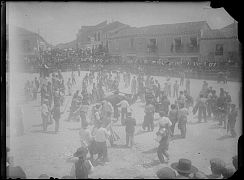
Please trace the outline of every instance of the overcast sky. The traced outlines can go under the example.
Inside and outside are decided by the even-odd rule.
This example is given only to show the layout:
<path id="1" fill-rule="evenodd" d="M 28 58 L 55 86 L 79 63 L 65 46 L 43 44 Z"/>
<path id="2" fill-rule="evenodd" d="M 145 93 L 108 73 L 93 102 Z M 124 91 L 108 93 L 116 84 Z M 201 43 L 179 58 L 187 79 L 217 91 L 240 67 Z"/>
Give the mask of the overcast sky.
<path id="1" fill-rule="evenodd" d="M 127 3 L 103 3 L 67 2 L 69 3 L 61 2 L 9 2 L 7 5 L 7 23 L 21 27 L 31 31 L 38 32 L 38 28 L 41 36 L 48 42 L 54 45 L 67 42 L 74 40 L 79 29 L 85 25 L 95 25 L 105 20 L 112 21 L 119 21 L 125 24 L 136 27 L 161 24 L 169 24 L 183 22 L 198 21 L 202 21 L 206 20 L 212 28 L 221 28 L 234 22 L 233 19 L 223 8 L 215 9 L 210 9 L 209 2 L 197 3 Z"/>

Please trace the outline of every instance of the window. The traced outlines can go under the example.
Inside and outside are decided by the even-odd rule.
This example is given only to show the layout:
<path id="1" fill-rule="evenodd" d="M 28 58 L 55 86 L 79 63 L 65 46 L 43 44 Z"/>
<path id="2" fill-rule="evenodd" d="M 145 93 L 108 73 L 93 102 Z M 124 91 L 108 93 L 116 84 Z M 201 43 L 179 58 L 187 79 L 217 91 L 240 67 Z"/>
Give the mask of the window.
<path id="1" fill-rule="evenodd" d="M 130 40 L 130 47 L 133 48 L 134 46 L 134 39 L 132 37 Z"/>
<path id="2" fill-rule="evenodd" d="M 197 37 L 190 37 L 190 47 L 196 48 L 197 46 Z"/>
<path id="3" fill-rule="evenodd" d="M 149 39 L 149 43 L 148 46 L 149 52 L 156 52 L 157 48 L 157 43 L 156 39 Z"/>
<path id="4" fill-rule="evenodd" d="M 175 46 L 175 50 L 176 52 L 180 50 L 182 45 L 181 42 L 181 37 L 178 37 L 174 39 Z"/>
<path id="5" fill-rule="evenodd" d="M 215 55 L 223 55 L 223 44 L 216 44 L 216 48 Z"/>
<path id="6" fill-rule="evenodd" d="M 100 41 L 100 32 L 98 32 L 97 37 L 97 41 Z"/>

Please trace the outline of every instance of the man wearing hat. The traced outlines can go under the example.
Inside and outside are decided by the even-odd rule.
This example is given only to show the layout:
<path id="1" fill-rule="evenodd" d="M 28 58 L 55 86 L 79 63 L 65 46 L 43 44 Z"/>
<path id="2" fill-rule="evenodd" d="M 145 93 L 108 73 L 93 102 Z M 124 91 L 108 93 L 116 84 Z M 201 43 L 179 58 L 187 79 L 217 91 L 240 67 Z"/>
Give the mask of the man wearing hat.
<path id="1" fill-rule="evenodd" d="M 179 107 L 178 116 L 178 128 L 180 129 L 181 133 L 181 137 L 184 138 L 186 137 L 186 127 L 187 121 L 188 111 L 184 106 L 182 103 Z"/>
<path id="2" fill-rule="evenodd" d="M 200 98 L 198 100 L 196 104 L 198 111 L 198 122 L 201 123 L 202 119 L 203 116 L 204 121 L 207 122 L 206 111 L 207 110 L 206 103 L 207 99 L 205 98 L 203 94 L 200 94 Z"/>
<path id="3" fill-rule="evenodd" d="M 188 176 L 193 173 L 195 173 L 199 170 L 194 166 L 193 166 L 190 160 L 186 159 L 179 159 L 179 161 L 171 164 L 171 167 L 177 171 L 179 175 L 175 178 L 178 179 L 187 179 L 191 178 Z"/>
<path id="4" fill-rule="evenodd" d="M 176 175 L 175 171 L 168 167 L 162 167 L 164 168 L 160 168 L 157 172 L 156 174 L 159 179 L 176 179 Z"/>
<path id="5" fill-rule="evenodd" d="M 127 119 L 126 117 L 125 123 L 126 139 L 126 146 L 129 147 L 129 143 L 131 148 L 132 148 L 134 141 L 134 134 L 135 130 L 136 122 L 135 118 L 132 118 L 132 112 L 128 112 L 127 115 Z"/>
<path id="6" fill-rule="evenodd" d="M 148 131 L 153 131 L 154 127 L 154 117 L 155 107 L 151 104 L 153 103 L 149 101 L 146 105 L 145 108 L 144 113 L 145 111 L 145 114 L 143 123 L 142 127 L 144 131 L 145 130 L 146 126 Z"/>
<path id="7" fill-rule="evenodd" d="M 77 151 L 72 155 L 74 156 L 69 158 L 68 157 L 67 162 L 71 162 L 75 164 L 72 167 L 70 175 L 73 177 L 76 177 L 76 179 L 88 179 L 88 175 L 93 171 L 93 167 L 92 163 L 88 160 L 86 159 L 88 151 L 88 149 L 84 147 L 81 147 L 77 149 Z"/>
<path id="8" fill-rule="evenodd" d="M 212 158 L 210 161 L 210 167 L 212 174 L 208 175 L 208 178 L 211 179 L 221 179 L 221 174 L 226 165 L 224 161 L 222 159 L 216 158 Z"/>

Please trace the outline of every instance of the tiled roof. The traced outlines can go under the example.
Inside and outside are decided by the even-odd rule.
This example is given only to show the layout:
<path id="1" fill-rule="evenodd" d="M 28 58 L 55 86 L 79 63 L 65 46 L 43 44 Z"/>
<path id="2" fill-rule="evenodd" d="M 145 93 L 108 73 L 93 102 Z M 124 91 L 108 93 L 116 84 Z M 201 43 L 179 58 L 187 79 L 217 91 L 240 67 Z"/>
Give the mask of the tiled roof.
<path id="1" fill-rule="evenodd" d="M 222 29 L 218 30 L 210 30 L 204 31 L 201 38 L 204 39 L 215 39 L 226 38 L 230 38 L 235 36 L 235 35 L 234 31 L 230 29 L 231 30 L 225 30 Z"/>
<path id="2" fill-rule="evenodd" d="M 143 34 L 148 34 L 152 35 L 157 34 L 178 34 L 191 33 L 195 33 L 200 32 L 200 31 L 204 25 L 207 25 L 206 21 L 199 21 L 197 22 L 191 22 L 181 23 L 171 24 L 155 25 L 137 28 L 134 27 L 126 29 L 122 31 L 115 36 L 113 37 L 116 37 L 128 35 Z"/>

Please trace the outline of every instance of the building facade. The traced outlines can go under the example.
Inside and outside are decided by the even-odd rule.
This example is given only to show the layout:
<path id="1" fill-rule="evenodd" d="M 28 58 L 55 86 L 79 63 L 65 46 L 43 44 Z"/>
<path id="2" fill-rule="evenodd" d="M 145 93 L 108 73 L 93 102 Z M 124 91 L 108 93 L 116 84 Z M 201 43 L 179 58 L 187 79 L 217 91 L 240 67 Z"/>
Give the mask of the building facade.
<path id="1" fill-rule="evenodd" d="M 128 28 L 120 31 L 116 34 L 112 34 L 108 37 L 109 41 L 109 53 L 113 56 L 121 56 L 127 58 L 133 57 L 152 58 L 157 58 L 165 60 L 173 61 L 175 60 L 179 61 L 184 60 L 198 60 L 200 56 L 200 41 L 202 32 L 210 29 L 207 23 L 203 21 L 204 22 L 193 22 L 185 23 L 169 24 L 149 26 L 140 28 Z"/>
<path id="2" fill-rule="evenodd" d="M 200 46 L 201 58 L 204 60 L 219 62 L 224 61 L 240 61 L 240 43 L 238 39 L 237 27 L 237 23 L 233 23 L 221 29 L 215 30 L 208 30 L 204 31 L 202 37 L 201 36 Z"/>
<path id="3" fill-rule="evenodd" d="M 110 32 L 111 31 L 115 31 L 113 30 L 120 29 L 126 27 L 128 27 L 128 25 L 123 24 L 117 21 L 109 23 L 106 22 L 108 21 L 106 21 L 94 26 L 82 26 L 77 35 L 77 47 L 80 48 L 85 48 L 96 49 L 100 47 L 100 48 L 104 48 L 108 49 L 108 42 L 107 38 Z"/>

